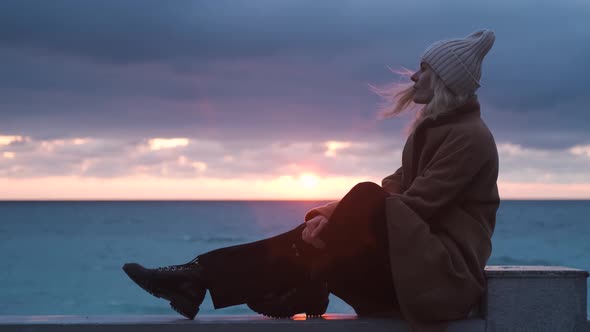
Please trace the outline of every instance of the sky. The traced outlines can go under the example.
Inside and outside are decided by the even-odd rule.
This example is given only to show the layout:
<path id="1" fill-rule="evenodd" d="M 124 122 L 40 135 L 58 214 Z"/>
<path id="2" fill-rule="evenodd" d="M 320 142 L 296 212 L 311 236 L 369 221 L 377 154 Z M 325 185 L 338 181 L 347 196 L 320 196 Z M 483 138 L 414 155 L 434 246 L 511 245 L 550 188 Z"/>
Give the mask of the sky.
<path id="1" fill-rule="evenodd" d="M 484 60 L 479 95 L 483 118 L 495 137 L 500 157 L 499 189 L 502 199 L 590 199 L 590 99 L 588 74 L 590 67 L 590 1 L 501 0 L 485 1 L 459 0 L 353 0 L 264 0 L 166 1 L 148 0 L 54 1 L 2 0 L 0 8 L 0 199 L 338 199 L 359 181 L 379 182 L 398 168 L 411 114 L 383 121 L 376 117 L 381 100 L 368 87 L 408 81 L 389 70 L 416 69 L 424 50 L 436 40 L 461 37 L 483 28 L 494 30 L 497 40 Z"/>

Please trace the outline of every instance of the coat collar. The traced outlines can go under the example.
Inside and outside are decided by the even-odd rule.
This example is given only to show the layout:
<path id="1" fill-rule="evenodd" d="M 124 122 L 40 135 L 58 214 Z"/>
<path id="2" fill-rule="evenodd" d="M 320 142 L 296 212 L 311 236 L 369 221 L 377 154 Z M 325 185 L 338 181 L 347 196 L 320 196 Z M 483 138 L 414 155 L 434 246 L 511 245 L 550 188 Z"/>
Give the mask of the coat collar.
<path id="1" fill-rule="evenodd" d="M 413 180 L 416 175 L 416 166 L 420 157 L 420 152 L 424 145 L 424 137 L 423 133 L 424 129 L 438 126 L 459 121 L 465 117 L 480 116 L 480 105 L 478 101 L 477 96 L 473 96 L 460 106 L 452 110 L 441 115 L 435 119 L 428 118 L 421 122 L 415 129 L 413 134 L 412 153 L 410 160 L 408 160 L 409 164 L 407 168 L 404 168 L 404 182 L 407 187 Z M 405 171 L 409 168 L 409 172 Z"/>
<path id="2" fill-rule="evenodd" d="M 436 119 L 428 118 L 423 121 L 416 127 L 415 132 L 424 127 L 433 127 L 455 121 L 464 116 L 480 116 L 480 104 L 478 100 L 476 95 L 474 95 L 461 105 L 450 111 L 439 115 Z"/>

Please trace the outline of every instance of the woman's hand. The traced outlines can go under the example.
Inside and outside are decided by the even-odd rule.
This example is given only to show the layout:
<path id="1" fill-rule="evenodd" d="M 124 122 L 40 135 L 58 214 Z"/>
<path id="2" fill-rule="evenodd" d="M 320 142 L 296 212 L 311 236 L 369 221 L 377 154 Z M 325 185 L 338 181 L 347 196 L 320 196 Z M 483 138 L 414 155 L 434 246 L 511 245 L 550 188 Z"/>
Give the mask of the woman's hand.
<path id="1" fill-rule="evenodd" d="M 311 219 L 306 222 L 306 226 L 302 233 L 302 240 L 312 245 L 317 248 L 325 248 L 325 243 L 319 238 L 320 232 L 324 229 L 328 222 L 328 219 L 323 216 L 319 215 Z"/>

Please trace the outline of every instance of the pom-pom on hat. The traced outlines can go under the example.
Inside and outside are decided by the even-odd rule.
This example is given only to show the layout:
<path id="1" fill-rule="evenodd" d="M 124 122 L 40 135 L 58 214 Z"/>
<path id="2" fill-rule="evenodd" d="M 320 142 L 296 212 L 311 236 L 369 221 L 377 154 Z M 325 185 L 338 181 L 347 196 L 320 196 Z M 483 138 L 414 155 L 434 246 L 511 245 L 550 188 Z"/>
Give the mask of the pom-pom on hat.
<path id="1" fill-rule="evenodd" d="M 493 45 L 495 40 L 495 35 L 493 31 L 485 29 L 474 32 L 466 37 L 462 38 L 452 39 L 437 41 L 427 48 L 422 57 L 422 61 L 426 62 L 441 79 L 450 90 L 456 95 L 463 95 L 472 96 L 480 86 L 481 68 L 483 59 Z"/>

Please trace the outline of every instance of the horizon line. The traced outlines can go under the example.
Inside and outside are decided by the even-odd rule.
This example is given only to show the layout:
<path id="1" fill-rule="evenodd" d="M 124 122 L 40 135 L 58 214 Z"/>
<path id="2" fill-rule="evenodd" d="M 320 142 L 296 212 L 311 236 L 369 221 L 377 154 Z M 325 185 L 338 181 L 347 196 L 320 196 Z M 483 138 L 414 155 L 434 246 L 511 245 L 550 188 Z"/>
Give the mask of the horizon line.
<path id="1" fill-rule="evenodd" d="M 233 199 L 200 199 L 184 198 L 172 199 L 168 198 L 160 199 L 156 198 L 152 199 L 136 199 L 132 198 L 118 199 L 101 198 L 95 199 L 58 198 L 49 199 L 42 198 L 38 199 L 0 199 L 0 202 L 163 202 L 167 201 L 174 202 L 179 202 L 184 201 L 189 202 L 193 201 L 212 202 L 248 202 L 257 201 L 266 202 L 313 201 L 336 201 L 339 199 L 329 198 L 290 198 L 286 199 L 274 198 Z M 508 198 L 502 199 L 501 197 L 500 202 L 505 201 L 590 201 L 590 198 Z"/>

